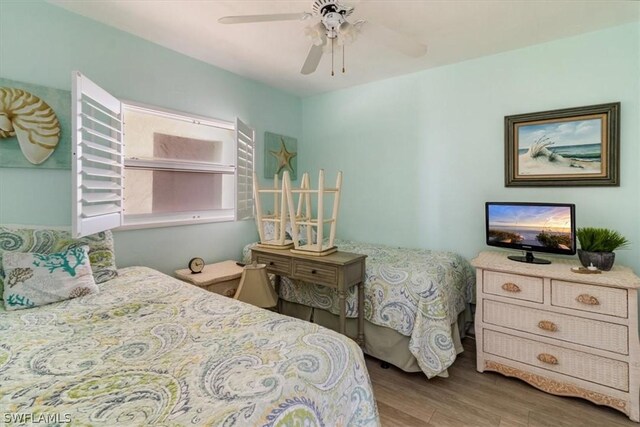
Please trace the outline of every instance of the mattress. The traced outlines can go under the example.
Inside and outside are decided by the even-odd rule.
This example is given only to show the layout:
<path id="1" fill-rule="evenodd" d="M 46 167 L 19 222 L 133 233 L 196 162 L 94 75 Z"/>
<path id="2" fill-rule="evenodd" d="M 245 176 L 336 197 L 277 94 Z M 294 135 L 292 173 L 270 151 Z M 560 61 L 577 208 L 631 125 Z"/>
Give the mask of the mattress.
<path id="1" fill-rule="evenodd" d="M 475 271 L 466 259 L 453 252 L 403 248 L 341 240 L 336 240 L 335 244 L 340 251 L 367 254 L 366 267 L 364 318 L 371 323 L 392 329 L 409 338 L 409 349 L 417 360 L 418 364 L 427 377 L 431 378 L 446 372 L 457 356 L 456 339 L 454 328 L 458 317 L 475 299 Z M 337 291 L 325 286 L 290 280 L 283 278 L 279 292 L 282 299 L 294 303 L 325 310 L 333 314 L 339 314 Z M 348 293 L 346 305 L 347 317 L 357 317 L 357 289 L 353 286 Z M 249 261 L 252 244 L 244 247 L 244 259 Z M 371 340 L 376 337 L 364 337 Z"/>
<path id="2" fill-rule="evenodd" d="M 379 420 L 371 385 L 360 348 L 351 340 L 322 327 L 257 308 L 189 285 L 147 268 L 133 267 L 120 270 L 117 278 L 100 285 L 100 293 L 31 309 L 7 312 L 0 308 L 0 412 L 63 422 L 70 420 L 72 425 L 214 425 L 237 426 L 324 425 L 377 426 Z"/>

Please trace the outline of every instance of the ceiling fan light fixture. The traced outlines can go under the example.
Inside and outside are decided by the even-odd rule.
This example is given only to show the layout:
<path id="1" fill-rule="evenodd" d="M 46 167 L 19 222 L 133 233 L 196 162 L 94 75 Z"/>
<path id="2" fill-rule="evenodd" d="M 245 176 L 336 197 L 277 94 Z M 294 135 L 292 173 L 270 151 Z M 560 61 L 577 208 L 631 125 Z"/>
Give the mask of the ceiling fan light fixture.
<path id="1" fill-rule="evenodd" d="M 364 20 L 359 20 L 352 24 L 346 21 L 339 27 L 338 32 L 338 39 L 337 41 L 340 46 L 344 45 L 348 45 L 354 42 L 360 34 L 362 26 L 365 22 Z"/>
<path id="2" fill-rule="evenodd" d="M 321 22 L 311 26 L 307 26 L 305 29 L 305 35 L 312 40 L 313 45 L 317 46 L 321 46 L 325 44 L 326 40 L 326 29 Z"/>
<path id="3" fill-rule="evenodd" d="M 318 23 L 308 25 L 304 30 L 306 36 L 311 40 L 312 44 L 300 72 L 304 75 L 308 75 L 316 71 L 322 57 L 324 53 L 331 53 L 331 75 L 334 76 L 334 56 L 337 46 L 342 58 L 342 72 L 345 73 L 345 46 L 356 41 L 364 25 L 369 21 L 359 20 L 352 23 L 346 20 L 354 11 L 354 7 L 346 4 L 341 0 L 312 0 L 312 13 L 305 12 L 295 13 L 282 13 L 258 15 L 227 16 L 219 19 L 221 24 L 237 24 L 279 21 L 296 21 L 313 19 L 319 19 Z M 380 43 L 413 57 L 418 57 L 426 54 L 426 46 L 417 41 L 383 25 L 373 22 L 367 24 L 367 32 Z"/>

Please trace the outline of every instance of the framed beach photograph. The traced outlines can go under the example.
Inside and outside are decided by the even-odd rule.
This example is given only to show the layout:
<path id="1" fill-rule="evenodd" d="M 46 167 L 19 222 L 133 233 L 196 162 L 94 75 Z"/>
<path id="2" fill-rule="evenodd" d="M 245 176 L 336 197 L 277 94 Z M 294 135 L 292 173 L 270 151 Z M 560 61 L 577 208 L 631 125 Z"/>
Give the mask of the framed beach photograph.
<path id="1" fill-rule="evenodd" d="M 505 117 L 505 186 L 619 186 L 619 126 L 620 102 L 598 105 L 508 116 Z"/>

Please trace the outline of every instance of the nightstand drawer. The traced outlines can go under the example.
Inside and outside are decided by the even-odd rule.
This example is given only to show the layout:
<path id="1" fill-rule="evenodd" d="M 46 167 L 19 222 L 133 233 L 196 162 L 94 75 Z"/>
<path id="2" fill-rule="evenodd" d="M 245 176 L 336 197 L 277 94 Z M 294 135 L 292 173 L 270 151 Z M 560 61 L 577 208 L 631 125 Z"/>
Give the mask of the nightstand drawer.
<path id="1" fill-rule="evenodd" d="M 292 276 L 296 279 L 302 280 L 314 283 L 329 285 L 337 285 L 337 267 L 326 265 L 318 265 L 317 263 L 301 261 L 302 260 L 293 260 L 293 271 Z"/>
<path id="2" fill-rule="evenodd" d="M 485 329 L 483 332 L 484 352 L 523 363 L 543 369 L 559 373 L 624 391 L 629 391 L 629 368 L 627 363 L 561 347 L 547 344 Z"/>
<path id="3" fill-rule="evenodd" d="M 552 294 L 551 301 L 552 305 L 579 310 L 625 318 L 628 316 L 628 311 L 627 290 L 615 288 L 554 280 L 552 280 L 551 285 Z"/>
<path id="4" fill-rule="evenodd" d="M 256 256 L 256 260 L 258 264 L 266 264 L 268 271 L 272 273 L 285 274 L 291 274 L 291 263 L 289 258 L 282 257 L 275 255 L 269 255 L 260 253 Z"/>
<path id="5" fill-rule="evenodd" d="M 484 322 L 490 324 L 582 345 L 623 354 L 628 354 L 628 326 L 606 322 L 530 308 L 484 299 L 483 314 Z"/>
<path id="6" fill-rule="evenodd" d="M 489 271 L 484 271 L 483 286 L 483 292 L 496 295 L 517 299 L 541 303 L 543 302 L 543 278 L 537 277 L 527 276 Z"/>

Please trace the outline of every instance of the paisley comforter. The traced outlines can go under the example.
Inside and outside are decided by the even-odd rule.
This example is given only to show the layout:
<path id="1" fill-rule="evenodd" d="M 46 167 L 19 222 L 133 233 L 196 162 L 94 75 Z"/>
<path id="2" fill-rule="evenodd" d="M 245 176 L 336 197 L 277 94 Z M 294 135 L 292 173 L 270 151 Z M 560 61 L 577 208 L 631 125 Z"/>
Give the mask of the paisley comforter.
<path id="1" fill-rule="evenodd" d="M 458 315 L 466 309 L 467 305 L 475 300 L 475 273 L 469 262 L 456 253 L 418 249 L 411 249 L 335 240 L 340 251 L 366 254 L 366 273 L 364 318 L 374 324 L 390 328 L 410 338 L 410 351 L 415 356 L 422 371 L 430 378 L 443 373 L 455 360 L 457 353 L 454 343 L 452 324 L 456 322 Z M 325 286 L 292 281 L 283 277 L 280 295 L 284 300 L 326 310 L 334 314 L 339 314 L 337 291 Z M 351 287 L 347 301 L 347 317 L 357 317 L 357 287 Z M 250 259 L 250 249 L 253 245 L 244 247 L 244 259 Z"/>
<path id="2" fill-rule="evenodd" d="M 119 277 L 100 285 L 100 293 L 26 310 L 7 312 L 0 308 L 0 417 L 4 421 L 46 420 L 74 425 L 192 425 L 259 426 L 325 425 L 366 426 L 379 424 L 376 405 L 361 351 L 354 342 L 336 333 L 315 325 L 283 316 L 201 290 L 147 268 L 134 267 L 119 270 Z"/>

